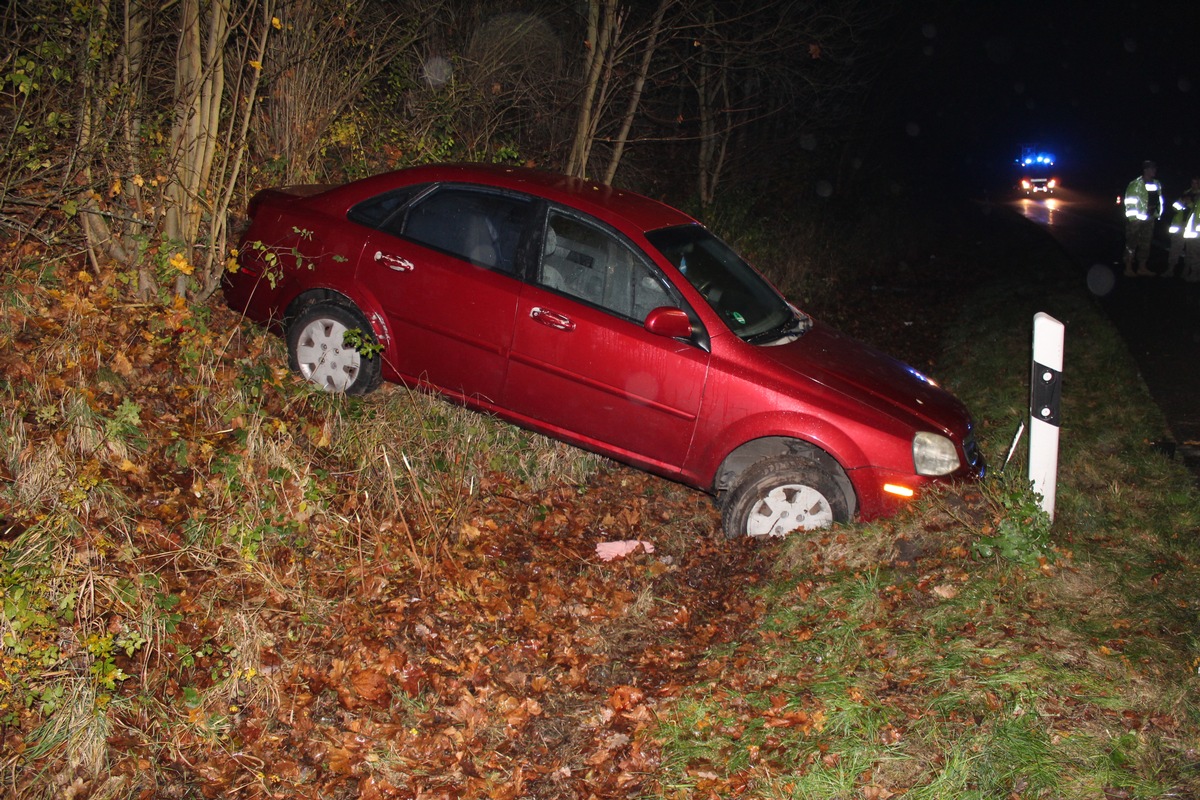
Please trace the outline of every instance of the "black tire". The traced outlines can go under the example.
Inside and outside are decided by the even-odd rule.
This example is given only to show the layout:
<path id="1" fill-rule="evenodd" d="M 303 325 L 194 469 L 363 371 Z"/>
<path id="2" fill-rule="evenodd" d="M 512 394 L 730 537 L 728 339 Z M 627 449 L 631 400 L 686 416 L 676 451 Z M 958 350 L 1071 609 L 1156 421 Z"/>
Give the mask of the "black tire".
<path id="1" fill-rule="evenodd" d="M 364 343 L 375 344 L 376 339 L 372 328 L 355 306 L 347 300 L 335 297 L 318 301 L 305 307 L 289 324 L 287 330 L 287 342 L 290 368 L 312 383 L 326 391 L 351 395 L 364 395 L 379 387 L 382 379 L 380 354 L 373 353 L 368 356 L 343 341 L 346 331 L 360 331 Z"/>
<path id="2" fill-rule="evenodd" d="M 849 503 L 836 478 L 812 461 L 798 457 L 768 458 L 747 468 L 721 499 L 722 529 L 728 538 L 782 536 L 794 530 L 809 530 L 849 521 Z"/>

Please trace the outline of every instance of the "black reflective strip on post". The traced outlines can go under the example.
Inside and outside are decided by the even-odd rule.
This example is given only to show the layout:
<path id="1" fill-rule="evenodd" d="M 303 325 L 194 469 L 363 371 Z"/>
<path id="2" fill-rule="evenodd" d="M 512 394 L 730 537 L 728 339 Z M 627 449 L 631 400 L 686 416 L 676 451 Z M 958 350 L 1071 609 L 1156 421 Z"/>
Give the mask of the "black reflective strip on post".
<path id="1" fill-rule="evenodd" d="M 1032 418 L 1040 420 L 1056 427 L 1060 426 L 1061 400 L 1061 372 L 1034 361 L 1033 366 L 1031 388 L 1030 413 Z"/>

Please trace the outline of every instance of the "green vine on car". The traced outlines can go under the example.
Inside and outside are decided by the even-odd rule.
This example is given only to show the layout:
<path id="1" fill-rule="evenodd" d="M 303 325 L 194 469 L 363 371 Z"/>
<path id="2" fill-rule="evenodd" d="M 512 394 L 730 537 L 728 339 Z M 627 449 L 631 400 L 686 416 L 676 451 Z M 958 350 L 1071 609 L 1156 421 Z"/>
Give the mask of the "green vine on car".
<path id="1" fill-rule="evenodd" d="M 285 265 L 280 258 L 282 248 L 267 244 L 259 239 L 245 243 L 246 247 L 261 254 L 261 260 L 264 266 L 262 277 L 267 281 L 270 288 L 274 289 L 282 278 Z M 305 256 L 297 247 L 293 246 L 283 251 L 295 259 L 295 269 L 305 268 L 311 270 L 316 266 L 314 260 Z M 303 240 L 312 241 L 313 231 L 293 226 L 292 231 Z M 231 272 L 237 272 L 240 266 L 236 249 L 225 267 Z M 340 263 L 348 260 L 345 256 L 332 253 L 329 257 L 334 261 Z"/>
<path id="2" fill-rule="evenodd" d="M 384 350 L 384 346 L 379 343 L 368 333 L 364 333 L 361 329 L 356 328 L 345 331 L 343 338 L 343 344 L 354 349 L 365 358 L 372 359 Z"/>

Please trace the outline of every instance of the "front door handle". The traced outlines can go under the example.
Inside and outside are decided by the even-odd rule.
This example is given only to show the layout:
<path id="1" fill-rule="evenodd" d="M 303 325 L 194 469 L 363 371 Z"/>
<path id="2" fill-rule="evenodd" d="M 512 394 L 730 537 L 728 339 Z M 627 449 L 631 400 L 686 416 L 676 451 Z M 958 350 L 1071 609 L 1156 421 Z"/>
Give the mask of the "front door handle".
<path id="1" fill-rule="evenodd" d="M 377 251 L 374 255 L 374 260 L 384 264 L 389 268 L 395 271 L 404 272 L 413 270 L 414 264 L 410 261 L 402 257 L 391 254 L 386 254 L 381 251 Z"/>
<path id="2" fill-rule="evenodd" d="M 575 329 L 575 323 L 564 315 L 539 307 L 534 307 L 530 313 L 530 317 L 536 321 L 549 327 L 565 331 L 571 331 Z"/>

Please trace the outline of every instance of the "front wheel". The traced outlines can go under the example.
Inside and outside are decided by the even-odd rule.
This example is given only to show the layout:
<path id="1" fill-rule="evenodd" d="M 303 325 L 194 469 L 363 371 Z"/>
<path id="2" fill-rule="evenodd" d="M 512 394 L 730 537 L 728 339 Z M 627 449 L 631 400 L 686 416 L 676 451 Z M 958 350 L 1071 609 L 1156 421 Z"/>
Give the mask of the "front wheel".
<path id="1" fill-rule="evenodd" d="M 849 520 L 848 502 L 834 477 L 813 462 L 802 458 L 788 457 L 762 461 L 747 468 L 723 498 L 721 504 L 723 531 L 728 538 L 782 536 L 796 530 L 810 530 Z"/>
<path id="2" fill-rule="evenodd" d="M 331 299 L 317 302 L 304 309 L 288 326 L 287 337 L 290 367 L 310 382 L 326 391 L 354 395 L 363 395 L 377 388 L 381 380 L 381 359 L 377 353 L 366 357 L 353 345 L 346 341 L 347 333 L 357 332 L 361 341 L 371 344 L 376 342 L 372 329 L 355 306 L 347 300 Z"/>

